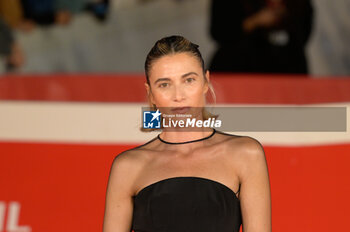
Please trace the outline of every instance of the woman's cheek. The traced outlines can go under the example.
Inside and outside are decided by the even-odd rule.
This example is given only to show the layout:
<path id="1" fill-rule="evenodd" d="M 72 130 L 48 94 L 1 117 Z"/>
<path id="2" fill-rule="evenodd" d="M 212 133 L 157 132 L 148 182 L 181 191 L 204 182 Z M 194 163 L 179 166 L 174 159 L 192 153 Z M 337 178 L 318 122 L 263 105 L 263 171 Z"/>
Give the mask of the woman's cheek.
<path id="1" fill-rule="evenodd" d="M 202 97 L 203 93 L 202 95 L 202 91 L 200 87 L 198 85 L 198 87 L 189 89 L 189 94 L 192 98 L 197 99 L 201 97 Z"/>
<path id="2" fill-rule="evenodd" d="M 167 105 L 169 102 L 171 98 L 169 91 L 164 91 L 158 94 L 157 95 L 156 100 L 159 104 L 160 105 Z"/>

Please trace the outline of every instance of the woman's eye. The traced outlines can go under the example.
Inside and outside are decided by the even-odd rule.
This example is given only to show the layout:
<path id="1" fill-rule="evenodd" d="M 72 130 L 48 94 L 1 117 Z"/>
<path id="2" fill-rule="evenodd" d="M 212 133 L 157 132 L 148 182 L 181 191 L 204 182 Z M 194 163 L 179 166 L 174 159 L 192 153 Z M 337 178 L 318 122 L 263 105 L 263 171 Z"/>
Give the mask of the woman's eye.
<path id="1" fill-rule="evenodd" d="M 187 82 L 192 82 L 196 79 L 193 78 L 187 78 Z"/>
<path id="2" fill-rule="evenodd" d="M 158 86 L 161 88 L 163 88 L 167 86 L 169 84 L 167 83 L 162 83 Z"/>

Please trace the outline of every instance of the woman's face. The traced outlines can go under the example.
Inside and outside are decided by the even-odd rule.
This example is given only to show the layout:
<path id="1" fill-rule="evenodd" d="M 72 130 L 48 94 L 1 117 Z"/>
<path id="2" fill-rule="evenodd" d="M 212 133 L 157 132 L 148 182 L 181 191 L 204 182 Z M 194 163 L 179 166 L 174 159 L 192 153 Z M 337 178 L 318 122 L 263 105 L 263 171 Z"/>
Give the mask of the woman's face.
<path id="1" fill-rule="evenodd" d="M 209 72 L 207 71 L 204 77 L 201 65 L 198 59 L 189 53 L 184 52 L 181 53 L 166 55 L 158 59 L 153 62 L 149 71 L 149 76 L 150 86 L 145 82 L 146 88 L 150 101 L 158 107 L 203 107 L 205 104 L 205 95 L 208 90 L 208 84 L 205 80 L 206 77 L 209 82 Z"/>

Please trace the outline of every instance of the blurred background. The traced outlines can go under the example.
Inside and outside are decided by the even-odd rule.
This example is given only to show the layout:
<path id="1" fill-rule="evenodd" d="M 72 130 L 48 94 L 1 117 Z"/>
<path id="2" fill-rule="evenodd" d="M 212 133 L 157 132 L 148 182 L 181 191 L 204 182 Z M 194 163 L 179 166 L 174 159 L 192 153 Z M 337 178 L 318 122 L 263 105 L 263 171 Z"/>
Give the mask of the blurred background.
<path id="1" fill-rule="evenodd" d="M 348 221 L 350 186 L 349 182 L 350 144 L 350 45 L 350 0 L 344 0 L 163 0 L 0 0 L 0 232 L 102 231 L 106 188 L 112 160 L 121 152 L 144 143 L 156 136 L 159 132 L 141 132 L 141 106 L 147 106 L 144 69 L 146 55 L 157 40 L 170 35 L 181 35 L 199 45 L 216 94 L 216 103 L 209 94 L 207 103 L 225 107 L 246 106 L 338 106 L 346 108 L 347 131 L 270 132 L 225 131 L 229 133 L 255 137 L 264 147 L 271 181 L 273 231 L 293 232 L 298 231 L 350 231 Z"/>
<path id="2" fill-rule="evenodd" d="M 1 73 L 13 72 L 18 73 L 89 72 L 143 72 L 143 62 L 148 51 L 155 41 L 166 35 L 180 34 L 200 45 L 201 50 L 208 66 L 212 63 L 212 70 L 222 71 L 277 72 L 304 72 L 316 77 L 328 75 L 336 76 L 349 75 L 350 69 L 350 30 L 349 1 L 343 0 L 330 1 L 322 0 L 315 1 L 303 0 L 291 1 L 283 0 L 241 0 L 237 2 L 200 0 L 25 0 L 0 0 L 0 37 Z M 268 59 L 275 65 L 275 69 L 262 68 L 249 64 L 255 59 L 261 62 Z M 296 65 L 295 69 L 277 68 L 288 62 Z M 227 68 L 221 61 L 231 59 L 232 65 Z M 255 50 L 254 59 L 245 54 Z M 215 63 L 221 63 L 222 68 Z"/>

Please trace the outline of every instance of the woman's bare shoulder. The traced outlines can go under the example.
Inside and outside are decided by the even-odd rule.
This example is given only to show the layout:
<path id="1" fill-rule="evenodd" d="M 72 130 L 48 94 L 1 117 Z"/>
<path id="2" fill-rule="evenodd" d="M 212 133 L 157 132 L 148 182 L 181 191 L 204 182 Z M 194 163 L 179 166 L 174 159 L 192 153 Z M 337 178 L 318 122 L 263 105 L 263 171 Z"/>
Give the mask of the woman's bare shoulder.
<path id="1" fill-rule="evenodd" d="M 241 136 L 237 139 L 236 144 L 237 142 L 238 146 L 244 154 L 251 155 L 262 155 L 264 152 L 262 144 L 255 138 L 248 136 Z"/>
<path id="2" fill-rule="evenodd" d="M 125 170 L 129 169 L 130 171 L 132 167 L 133 173 L 136 173 L 138 169 L 141 169 L 150 156 L 151 155 L 147 155 L 153 153 L 153 141 L 155 141 L 157 137 L 155 137 L 145 143 L 130 149 L 124 151 L 115 156 L 113 162 L 112 167 L 116 166 L 116 168 Z"/>
<path id="3" fill-rule="evenodd" d="M 222 136 L 222 140 L 226 145 L 227 152 L 226 152 L 229 156 L 233 158 L 235 163 L 239 163 L 239 166 L 250 166 L 250 163 L 259 160 L 265 159 L 265 155 L 264 150 L 262 144 L 258 140 L 254 138 L 249 136 L 232 134 L 220 132 L 220 136 Z"/>
<path id="4" fill-rule="evenodd" d="M 156 137 L 150 140 L 145 143 L 130 149 L 124 151 L 120 153 L 116 156 L 114 157 L 113 164 L 116 163 L 118 163 L 118 165 L 132 165 L 134 166 L 138 163 L 145 157 L 144 153 L 151 152 L 152 150 L 152 143 L 155 139 L 156 141 Z"/>
<path id="5" fill-rule="evenodd" d="M 259 169 L 262 167 L 266 170 L 267 164 L 264 149 L 261 143 L 255 138 L 248 136 L 241 136 L 236 138 L 236 140 L 232 140 L 230 144 L 231 148 L 235 150 L 236 157 L 235 162 L 239 163 L 240 169 L 239 167 L 241 179 L 245 177 L 249 176 L 252 169 Z"/>
<path id="6" fill-rule="evenodd" d="M 263 147 L 261 143 L 256 139 L 252 137 L 248 136 L 242 135 L 233 134 L 220 131 L 217 131 L 220 136 L 222 137 L 221 141 L 226 141 L 230 148 L 235 149 L 240 149 L 240 151 L 246 153 L 246 152 L 251 153 L 259 153 L 263 152 Z"/>
<path id="7" fill-rule="evenodd" d="M 149 149 L 146 145 L 150 143 L 153 140 L 141 145 L 121 152 L 117 155 L 114 158 L 110 169 L 110 173 L 109 177 L 111 184 L 113 181 L 114 186 L 118 186 L 117 188 L 125 194 L 131 197 L 135 193 L 135 188 L 134 184 L 144 167 L 146 163 L 147 159 L 147 153 Z"/>

